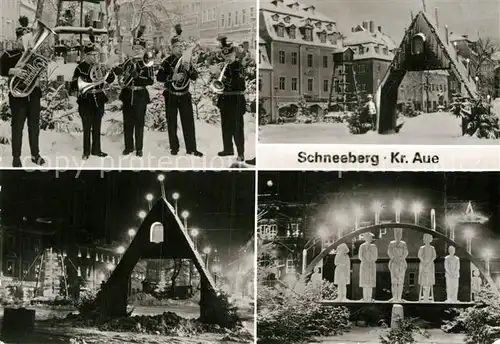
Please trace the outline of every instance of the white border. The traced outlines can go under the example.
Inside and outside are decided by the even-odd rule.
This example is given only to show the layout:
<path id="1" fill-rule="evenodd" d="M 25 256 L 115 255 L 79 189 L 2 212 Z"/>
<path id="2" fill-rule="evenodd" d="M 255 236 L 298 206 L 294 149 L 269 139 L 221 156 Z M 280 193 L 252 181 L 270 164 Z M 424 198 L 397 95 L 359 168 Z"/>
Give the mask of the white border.
<path id="1" fill-rule="evenodd" d="M 415 145 L 341 145 L 319 144 L 259 144 L 257 148 L 259 159 L 258 170 L 334 170 L 369 171 L 445 171 L 449 172 L 458 171 L 500 171 L 500 141 L 498 145 L 470 146 L 437 146 Z M 413 160 L 418 155 L 432 158 L 433 162 L 421 163 Z M 328 155 L 331 157 L 312 159 L 319 155 Z M 313 161 L 305 161 L 304 156 Z M 400 159 L 404 155 L 406 159 Z M 322 158 L 324 162 L 318 161 Z"/>

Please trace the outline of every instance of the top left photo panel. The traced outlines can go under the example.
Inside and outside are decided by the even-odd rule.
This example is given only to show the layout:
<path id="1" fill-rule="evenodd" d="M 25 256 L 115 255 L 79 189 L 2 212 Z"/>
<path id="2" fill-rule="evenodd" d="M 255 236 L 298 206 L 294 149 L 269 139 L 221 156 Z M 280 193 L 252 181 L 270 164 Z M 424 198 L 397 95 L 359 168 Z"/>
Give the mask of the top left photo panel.
<path id="1" fill-rule="evenodd" d="M 1 21 L 0 34 L 0 168 L 87 169 L 205 169 L 255 168 L 256 134 L 256 58 L 257 0 L 0 0 Z"/>

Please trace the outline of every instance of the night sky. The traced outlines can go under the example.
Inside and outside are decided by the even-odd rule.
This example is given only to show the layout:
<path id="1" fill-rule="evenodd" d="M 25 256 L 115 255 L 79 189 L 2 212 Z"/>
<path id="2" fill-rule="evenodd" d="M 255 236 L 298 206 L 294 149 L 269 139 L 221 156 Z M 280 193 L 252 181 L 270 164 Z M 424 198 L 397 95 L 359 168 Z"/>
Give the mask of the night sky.
<path id="1" fill-rule="evenodd" d="M 357 202 L 367 203 L 377 199 L 387 204 L 397 197 L 407 202 L 417 200 L 422 202 L 427 209 L 431 207 L 436 209 L 436 213 L 443 213 L 445 197 L 448 203 L 472 201 L 473 204 L 477 204 L 476 211 L 480 212 L 489 217 L 488 227 L 492 235 L 500 238 L 500 174 L 496 172 L 464 173 L 401 172 L 328 172 L 260 172 L 259 177 L 259 199 L 276 199 L 282 201 L 294 202 L 317 203 L 318 212 L 324 204 L 333 203 L 334 194 L 342 194 L 337 202 L 345 203 L 340 206 L 345 206 L 352 202 L 349 197 L 349 191 L 366 192 Z M 272 187 L 267 184 L 271 179 Z"/>
<path id="2" fill-rule="evenodd" d="M 161 195 L 160 183 L 157 179 L 159 172 L 104 172 L 98 171 L 42 172 L 2 171 L 0 176 L 2 188 L 2 221 L 4 225 L 22 226 L 46 230 L 58 229 L 58 233 L 71 233 L 72 238 L 76 236 L 80 242 L 94 242 L 98 240 L 106 244 L 126 242 L 128 228 L 140 226 L 139 211 L 149 209 L 145 194 L 152 193 L 157 200 Z M 177 191 L 180 195 L 178 202 L 180 214 L 183 210 L 189 210 L 188 228 L 196 227 L 200 229 L 199 244 L 217 248 L 222 261 L 253 237 L 255 218 L 255 176 L 253 172 L 165 172 L 165 186 L 168 199 L 173 206 L 172 194 Z M 38 219 L 50 219 L 50 224 L 42 224 Z"/>

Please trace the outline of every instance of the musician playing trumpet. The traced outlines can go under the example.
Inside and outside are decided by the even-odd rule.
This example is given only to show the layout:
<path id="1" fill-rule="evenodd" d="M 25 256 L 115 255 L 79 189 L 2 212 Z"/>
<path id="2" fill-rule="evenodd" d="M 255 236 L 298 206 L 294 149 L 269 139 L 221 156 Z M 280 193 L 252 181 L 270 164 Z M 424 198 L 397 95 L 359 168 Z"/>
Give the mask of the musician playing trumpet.
<path id="1" fill-rule="evenodd" d="M 12 115 L 12 120 L 11 124 L 13 167 L 22 167 L 21 155 L 22 151 L 22 138 L 24 126 L 27 119 L 28 125 L 28 130 L 29 142 L 31 153 L 31 161 L 36 164 L 41 165 L 45 165 L 45 160 L 40 156 L 39 151 L 40 115 L 40 110 L 41 90 L 38 84 L 38 80 L 36 86 L 30 94 L 24 97 L 15 97 L 10 90 L 9 95 L 9 103 Z M 21 26 L 16 29 L 16 34 L 17 40 L 12 50 L 8 50 L 2 55 L 0 64 L 1 68 L 1 75 L 10 79 L 15 77 L 26 80 L 27 76 L 25 70 L 16 66 L 26 49 L 32 48 L 33 42 L 33 36 L 29 27 L 29 21 L 27 17 L 23 16 L 18 19 Z"/>
<path id="2" fill-rule="evenodd" d="M 177 113 L 179 112 L 187 154 L 202 158 L 203 154 L 197 150 L 193 107 L 191 95 L 189 91 L 190 81 L 195 81 L 198 77 L 198 73 L 193 67 L 190 60 L 192 56 L 183 56 L 184 48 L 185 44 L 179 34 L 180 29 L 180 25 L 176 25 L 176 31 L 178 35 L 171 38 L 172 54 L 164 60 L 157 74 L 157 81 L 165 83 L 165 90 L 163 93 L 166 106 L 166 113 L 170 150 L 172 155 L 177 155 L 180 147 L 177 132 Z"/>
<path id="3" fill-rule="evenodd" d="M 103 90 L 106 83 L 110 84 L 115 80 L 115 76 L 110 69 L 108 76 L 102 75 L 106 68 L 99 64 L 100 52 L 99 48 L 95 42 L 95 37 L 91 31 L 89 35 L 90 43 L 83 48 L 84 57 L 83 61 L 79 63 L 74 72 L 71 87 L 78 95 L 77 101 L 79 114 L 82 120 L 83 130 L 83 151 L 82 160 L 88 160 L 90 155 L 106 158 L 107 154 L 101 150 L 101 125 L 105 110 L 105 105 L 109 100 Z M 96 86 L 86 90 L 79 89 L 79 79 L 84 82 L 90 84 L 96 84 Z M 106 77 L 105 82 L 100 82 L 104 80 L 93 80 L 97 77 Z"/>
<path id="4" fill-rule="evenodd" d="M 119 76 L 119 82 L 123 88 L 119 97 L 123 104 L 124 141 L 125 145 L 123 155 L 128 155 L 135 151 L 137 157 L 142 157 L 143 153 L 144 131 L 146 110 L 150 100 L 149 92 L 146 87 L 154 84 L 154 74 L 152 66 L 154 57 L 149 55 L 146 51 L 146 40 L 142 37 L 147 27 L 141 26 L 138 31 L 132 45 L 133 56 L 115 69 L 115 73 Z M 135 146 L 134 143 L 134 135 L 135 137 Z"/>
<path id="5" fill-rule="evenodd" d="M 220 95 L 216 103 L 221 115 L 223 150 L 217 154 L 220 156 L 234 156 L 233 139 L 236 147 L 238 161 L 244 161 L 244 121 L 243 117 L 246 111 L 246 101 L 244 93 L 246 88 L 245 77 L 244 78 L 245 67 L 240 60 L 236 58 L 237 51 L 231 43 L 228 43 L 226 37 L 220 37 L 221 49 L 222 54 L 225 60 L 224 65 L 220 79 L 223 85 L 223 89 L 219 91 Z"/>

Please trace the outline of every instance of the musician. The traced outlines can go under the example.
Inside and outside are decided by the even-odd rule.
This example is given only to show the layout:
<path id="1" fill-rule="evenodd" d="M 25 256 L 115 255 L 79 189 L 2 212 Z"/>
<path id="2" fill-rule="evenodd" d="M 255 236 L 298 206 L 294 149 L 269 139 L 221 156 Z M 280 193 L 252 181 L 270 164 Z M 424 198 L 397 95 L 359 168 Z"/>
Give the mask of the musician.
<path id="1" fill-rule="evenodd" d="M 28 124 L 28 130 L 29 142 L 31 153 L 31 161 L 38 165 L 44 165 L 45 161 L 39 154 L 40 113 L 41 88 L 37 85 L 31 94 L 22 98 L 16 98 L 9 91 L 9 104 L 11 109 L 12 117 L 11 124 L 13 167 L 22 167 L 21 155 L 22 145 L 22 138 L 25 120 Z M 6 51 L 1 57 L 0 65 L 1 69 L 0 74 L 5 77 L 18 77 L 22 78 L 26 76 L 26 72 L 20 68 L 16 68 L 16 65 L 22 56 L 25 49 L 31 47 L 33 43 L 33 36 L 29 27 L 28 29 L 29 22 L 27 17 L 23 16 L 18 19 L 21 26 L 16 29 L 17 40 L 12 50 Z"/>
<path id="2" fill-rule="evenodd" d="M 236 146 L 238 161 L 244 161 L 244 124 L 243 117 L 246 111 L 246 101 L 244 93 L 246 88 L 244 75 L 245 71 L 245 67 L 240 60 L 236 58 L 236 49 L 232 44 L 225 41 L 221 41 L 222 49 L 222 55 L 224 56 L 227 67 L 224 73 L 223 80 L 225 86 L 222 96 L 221 94 L 216 102 L 221 114 L 221 120 L 223 147 L 222 151 L 217 154 L 220 156 L 234 156 L 233 138 Z"/>
<path id="3" fill-rule="evenodd" d="M 134 56 L 114 70 L 117 74 L 121 74 L 125 69 L 125 64 L 130 63 L 135 63 L 135 68 L 131 76 L 132 80 L 130 84 L 123 89 L 119 97 L 123 104 L 124 137 L 125 147 L 122 155 L 128 155 L 135 151 L 138 157 L 143 157 L 143 141 L 146 111 L 150 98 L 149 93 L 146 87 L 154 84 L 154 75 L 153 68 L 145 65 L 144 58 L 146 51 L 146 42 L 143 37 L 146 27 L 141 25 L 132 46 Z M 134 134 L 135 136 L 135 146 L 134 143 Z"/>
<path id="4" fill-rule="evenodd" d="M 165 99 L 167 123 L 170 148 L 172 155 L 177 155 L 179 151 L 179 140 L 177 134 L 177 112 L 179 112 L 187 154 L 199 157 L 204 156 L 197 149 L 193 108 L 191 95 L 189 91 L 190 80 L 194 81 L 198 78 L 198 74 L 188 59 L 183 60 L 179 70 L 176 70 L 177 63 L 182 56 L 185 43 L 182 40 L 178 34 L 171 39 L 172 50 L 172 54 L 164 60 L 157 74 L 157 80 L 164 83 L 166 88 L 163 94 Z M 176 89 L 173 85 L 180 85 Z"/>
<path id="5" fill-rule="evenodd" d="M 98 81 L 91 78 L 93 68 L 100 68 L 99 64 L 100 52 L 99 48 L 95 42 L 95 36 L 90 32 L 89 37 L 90 43 L 84 47 L 84 57 L 83 61 L 79 63 L 74 72 L 71 87 L 78 95 L 77 101 L 79 114 L 82 120 L 83 130 L 83 151 L 82 160 L 88 160 L 89 156 L 106 157 L 107 155 L 101 148 L 101 125 L 105 110 L 105 105 L 109 100 L 103 90 L 105 83 L 101 83 L 93 88 L 84 93 L 78 91 L 78 79 L 80 78 L 87 83 L 92 83 Z M 106 83 L 112 83 L 116 77 L 111 71 L 106 79 Z"/>

